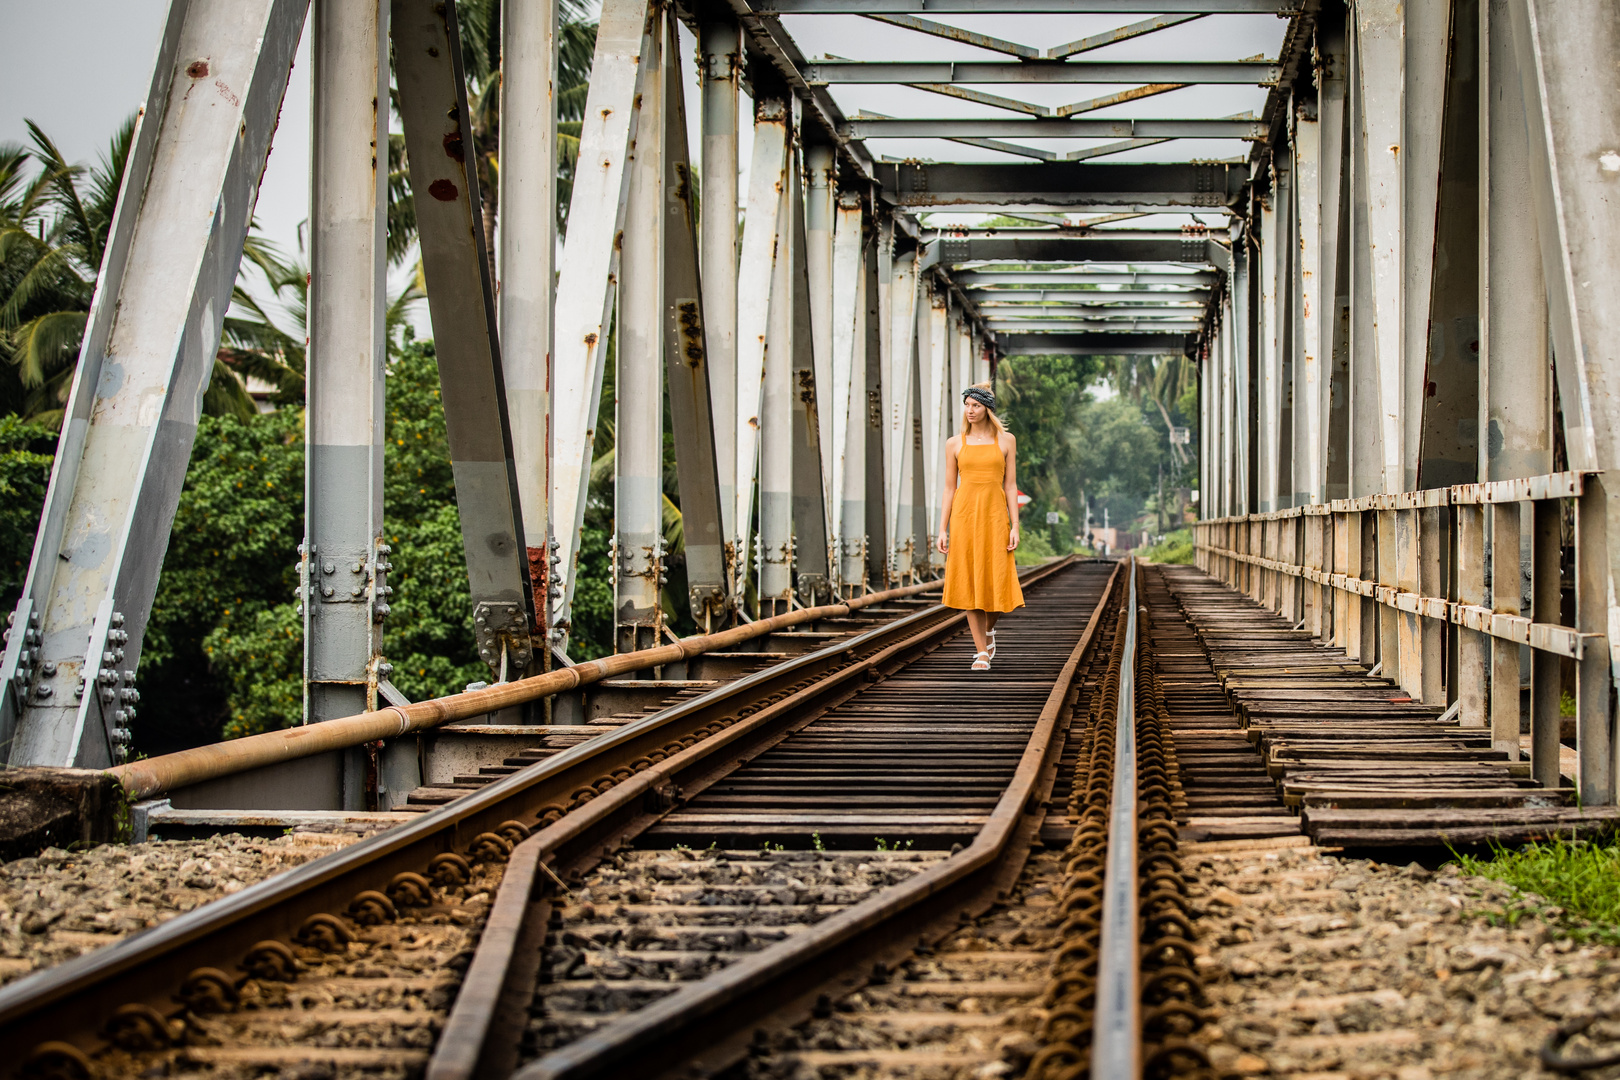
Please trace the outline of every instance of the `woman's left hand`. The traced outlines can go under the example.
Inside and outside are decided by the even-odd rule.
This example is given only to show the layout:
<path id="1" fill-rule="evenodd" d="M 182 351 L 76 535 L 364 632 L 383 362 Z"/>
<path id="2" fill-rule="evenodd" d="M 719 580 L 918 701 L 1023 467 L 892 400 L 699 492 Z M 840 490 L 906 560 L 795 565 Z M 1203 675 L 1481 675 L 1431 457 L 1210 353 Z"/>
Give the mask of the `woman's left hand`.
<path id="1" fill-rule="evenodd" d="M 1014 524 L 1011 528 L 1007 548 L 1009 552 L 1015 551 L 1019 545 L 1020 537 L 1020 531 L 1018 525 Z"/>

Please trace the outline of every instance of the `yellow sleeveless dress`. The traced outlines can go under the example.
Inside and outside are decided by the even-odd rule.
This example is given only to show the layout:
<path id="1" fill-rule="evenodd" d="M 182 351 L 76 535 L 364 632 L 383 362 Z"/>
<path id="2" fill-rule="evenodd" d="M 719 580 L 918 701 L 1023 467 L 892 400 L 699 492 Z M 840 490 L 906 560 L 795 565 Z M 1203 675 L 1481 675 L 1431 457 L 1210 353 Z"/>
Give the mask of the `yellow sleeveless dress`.
<path id="1" fill-rule="evenodd" d="M 942 603 L 950 608 L 1006 612 L 1025 605 L 1017 578 L 1013 553 L 1006 550 L 1010 529 L 1004 486 L 1005 458 L 998 444 L 963 444 L 957 453 L 959 483 L 952 505 Z"/>

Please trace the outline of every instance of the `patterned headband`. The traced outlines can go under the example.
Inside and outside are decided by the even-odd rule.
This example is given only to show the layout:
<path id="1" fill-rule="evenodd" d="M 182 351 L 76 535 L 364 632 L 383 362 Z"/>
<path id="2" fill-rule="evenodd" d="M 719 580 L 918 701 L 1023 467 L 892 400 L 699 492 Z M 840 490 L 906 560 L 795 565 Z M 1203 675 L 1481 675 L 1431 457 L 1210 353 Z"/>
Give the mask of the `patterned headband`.
<path id="1" fill-rule="evenodd" d="M 988 409 L 995 410 L 995 399 L 992 393 L 977 387 L 968 387 L 962 394 L 964 401 L 971 399 L 978 402 Z"/>

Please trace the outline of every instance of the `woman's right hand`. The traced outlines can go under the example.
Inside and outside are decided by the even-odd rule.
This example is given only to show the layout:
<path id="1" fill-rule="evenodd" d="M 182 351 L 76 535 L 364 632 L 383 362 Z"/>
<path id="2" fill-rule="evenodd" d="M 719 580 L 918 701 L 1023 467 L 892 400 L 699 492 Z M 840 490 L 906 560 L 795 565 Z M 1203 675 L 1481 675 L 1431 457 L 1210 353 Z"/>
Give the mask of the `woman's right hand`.
<path id="1" fill-rule="evenodd" d="M 940 554 L 948 554 L 948 533 L 942 532 L 936 536 L 935 547 Z"/>

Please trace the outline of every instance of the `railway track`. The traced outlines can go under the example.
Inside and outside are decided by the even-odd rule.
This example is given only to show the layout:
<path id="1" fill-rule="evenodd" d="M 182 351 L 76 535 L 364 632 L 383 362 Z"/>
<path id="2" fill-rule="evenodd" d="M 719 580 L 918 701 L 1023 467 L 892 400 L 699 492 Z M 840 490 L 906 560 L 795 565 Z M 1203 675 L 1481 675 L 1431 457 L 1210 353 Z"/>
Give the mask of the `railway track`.
<path id="1" fill-rule="evenodd" d="M 1250 642 L 1232 628 L 1251 618 L 1230 593 L 1192 570 L 1072 561 L 1027 576 L 1028 609 L 1006 619 L 993 671 L 970 673 L 962 616 L 931 607 L 833 646 L 734 680 L 522 767 L 508 767 L 400 826 L 131 939 L 0 991 L 0 1038 L 32 1048 L 19 1058 L 25 1076 L 74 1078 L 166 1075 L 176 1069 L 244 1076 L 316 1062 L 340 1075 L 543 1080 L 710 1075 L 735 1080 L 785 1080 L 828 1069 L 876 1077 L 1215 1077 L 1229 987 L 1207 991 L 1202 979 L 1241 966 L 1241 949 L 1197 933 L 1228 876 L 1301 866 L 1286 882 L 1301 903 L 1340 903 L 1318 888 L 1317 849 L 1284 799 L 1288 778 L 1231 701 L 1248 685 L 1224 665 L 1273 641 L 1300 652 L 1289 629 L 1264 622 Z"/>
<path id="2" fill-rule="evenodd" d="M 420 1070 L 436 1045 L 442 1056 L 461 1044 L 465 1026 L 446 1011 L 452 999 L 474 1007 L 487 952 L 474 941 L 520 943 L 536 928 L 509 909 L 548 905 L 550 894 L 578 893 L 600 857 L 642 833 L 669 852 L 694 830 L 718 828 L 753 851 L 783 845 L 760 831 L 797 828 L 795 820 L 761 821 L 748 800 L 786 805 L 770 785 L 792 780 L 738 768 L 780 744 L 790 757 L 822 735 L 800 730 L 845 708 L 844 720 L 888 727 L 893 751 L 904 748 L 891 683 L 897 678 L 966 677 L 966 659 L 940 647 L 964 630 L 960 614 L 934 607 L 733 682 L 492 780 L 406 823 L 131 938 L 0 989 L 0 1042 L 20 1050 L 7 1067 L 21 1075 L 61 1077 L 132 1075 L 177 1066 L 254 1071 L 316 1056 L 343 1070 Z M 855 853 L 826 853 L 827 877 L 848 879 L 814 901 L 831 917 L 804 923 L 822 934 L 871 890 L 920 887 L 958 904 L 965 888 L 941 887 L 937 877 L 981 887 L 982 870 L 996 860 L 971 854 L 986 832 L 1012 837 L 1025 801 L 985 800 L 982 784 L 961 786 L 978 732 L 966 723 L 958 734 L 930 733 L 943 753 L 913 778 L 944 789 L 906 788 L 931 806 L 880 860 L 883 872 L 845 872 Z M 1025 723 L 1049 741 L 1078 660 L 1072 656 L 1112 565 L 1062 563 L 1026 577 L 1032 604 L 1027 657 L 996 666 Z M 847 848 L 883 833 L 855 814 L 808 831 L 826 847 Z M 1032 791 L 1040 773 L 1027 747 L 1022 754 L 1002 750 L 986 758 Z M 1051 669 L 1040 694 L 1016 688 L 1037 658 Z M 852 768 L 851 800 L 866 781 Z M 946 686 L 938 704 L 959 704 Z M 967 857 L 946 855 L 964 841 Z"/>

